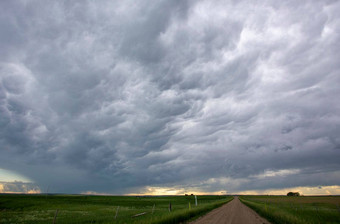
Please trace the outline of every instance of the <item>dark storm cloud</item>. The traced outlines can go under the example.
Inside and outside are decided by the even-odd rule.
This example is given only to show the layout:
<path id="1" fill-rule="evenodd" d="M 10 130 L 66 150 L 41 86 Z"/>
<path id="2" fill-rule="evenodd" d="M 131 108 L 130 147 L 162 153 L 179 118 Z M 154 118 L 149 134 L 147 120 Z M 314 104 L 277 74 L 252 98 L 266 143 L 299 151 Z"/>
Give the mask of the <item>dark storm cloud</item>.
<path id="1" fill-rule="evenodd" d="M 1 58 L 0 71 L 0 168 L 16 171 L 36 181 L 42 190 L 51 185 L 51 191 L 75 193 L 86 191 L 125 193 L 148 186 L 194 188 L 206 191 L 234 191 L 301 186 L 340 185 L 340 171 L 339 106 L 338 102 L 340 75 L 339 15 L 340 5 L 337 1 L 287 1 L 283 3 L 272 1 L 261 3 L 242 1 L 161 1 L 156 3 L 128 1 L 114 3 L 107 1 L 44 2 L 40 1 L 2 1 L 1 5 L 0 42 Z"/>

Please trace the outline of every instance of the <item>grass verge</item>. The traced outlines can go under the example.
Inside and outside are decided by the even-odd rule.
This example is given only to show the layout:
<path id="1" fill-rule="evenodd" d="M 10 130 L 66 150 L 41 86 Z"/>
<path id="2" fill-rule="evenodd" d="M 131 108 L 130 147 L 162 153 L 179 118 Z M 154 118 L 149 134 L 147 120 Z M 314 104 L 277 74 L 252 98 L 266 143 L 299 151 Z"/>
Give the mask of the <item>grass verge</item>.
<path id="1" fill-rule="evenodd" d="M 233 200 L 233 198 L 227 198 L 229 199 L 225 200 L 198 207 L 196 207 L 190 210 L 179 211 L 166 215 L 159 219 L 152 222 L 152 224 L 172 224 L 181 223 L 192 220 L 201 216 L 209 212 L 214 209 L 219 207 Z"/>

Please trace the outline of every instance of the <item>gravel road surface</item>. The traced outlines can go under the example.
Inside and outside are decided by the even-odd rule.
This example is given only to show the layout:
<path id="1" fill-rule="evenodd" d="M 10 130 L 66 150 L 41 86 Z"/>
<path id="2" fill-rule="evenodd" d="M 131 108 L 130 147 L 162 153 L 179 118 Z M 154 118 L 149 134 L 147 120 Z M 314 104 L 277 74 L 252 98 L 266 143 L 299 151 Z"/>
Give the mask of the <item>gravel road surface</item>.
<path id="1" fill-rule="evenodd" d="M 261 217 L 254 211 L 246 206 L 242 203 L 240 201 L 237 196 L 232 201 L 214 210 L 194 221 L 190 224 L 270 224 L 268 221 Z"/>

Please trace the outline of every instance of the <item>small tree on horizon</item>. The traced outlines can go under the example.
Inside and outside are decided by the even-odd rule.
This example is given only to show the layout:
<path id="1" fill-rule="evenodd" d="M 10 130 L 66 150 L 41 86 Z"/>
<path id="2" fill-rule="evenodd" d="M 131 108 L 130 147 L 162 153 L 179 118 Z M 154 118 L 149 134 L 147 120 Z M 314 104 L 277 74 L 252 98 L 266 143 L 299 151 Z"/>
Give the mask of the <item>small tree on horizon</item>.
<path id="1" fill-rule="evenodd" d="M 298 192 L 291 192 L 287 193 L 287 196 L 300 196 L 300 193 Z"/>

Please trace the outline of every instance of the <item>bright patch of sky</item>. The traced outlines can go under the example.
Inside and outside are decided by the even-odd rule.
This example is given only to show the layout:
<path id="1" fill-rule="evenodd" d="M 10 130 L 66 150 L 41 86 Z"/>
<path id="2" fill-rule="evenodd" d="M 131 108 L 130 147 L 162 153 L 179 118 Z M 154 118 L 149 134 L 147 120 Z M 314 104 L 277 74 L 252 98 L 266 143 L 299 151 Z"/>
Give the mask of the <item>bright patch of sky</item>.
<path id="1" fill-rule="evenodd" d="M 3 169 L 0 168 L 0 182 L 16 182 L 14 181 L 23 182 L 32 182 L 32 180 L 26 177 L 15 172 Z"/>

